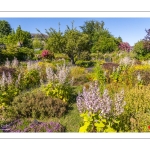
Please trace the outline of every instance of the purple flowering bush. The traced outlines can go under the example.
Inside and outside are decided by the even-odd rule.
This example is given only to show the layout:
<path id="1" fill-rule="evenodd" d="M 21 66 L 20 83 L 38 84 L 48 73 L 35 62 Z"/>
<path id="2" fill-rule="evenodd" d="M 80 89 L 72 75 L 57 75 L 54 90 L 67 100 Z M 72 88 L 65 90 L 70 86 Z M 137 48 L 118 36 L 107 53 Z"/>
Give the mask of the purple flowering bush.
<path id="1" fill-rule="evenodd" d="M 60 123 L 56 122 L 40 122 L 36 120 L 32 121 L 28 120 L 23 120 L 20 119 L 16 120 L 6 125 L 3 125 L 1 129 L 2 132 L 64 132 L 65 130 L 65 129 Z"/>
<path id="2" fill-rule="evenodd" d="M 121 42 L 119 46 L 119 49 L 123 51 L 130 52 L 131 48 L 131 47 L 128 42 Z"/>
<path id="3" fill-rule="evenodd" d="M 100 95 L 99 87 L 98 82 L 94 82 L 93 84 L 91 83 L 89 87 L 90 88 L 83 88 L 83 92 L 77 96 L 77 106 L 80 113 L 80 116 L 83 117 L 84 123 L 83 122 L 83 126 L 80 127 L 79 132 L 117 132 L 119 129 L 118 125 L 119 123 L 118 116 L 123 113 L 125 104 L 124 99 L 124 93 L 122 90 L 121 92 L 116 94 L 114 99 L 113 101 L 109 95 L 108 90 L 105 89 L 102 95 Z"/>

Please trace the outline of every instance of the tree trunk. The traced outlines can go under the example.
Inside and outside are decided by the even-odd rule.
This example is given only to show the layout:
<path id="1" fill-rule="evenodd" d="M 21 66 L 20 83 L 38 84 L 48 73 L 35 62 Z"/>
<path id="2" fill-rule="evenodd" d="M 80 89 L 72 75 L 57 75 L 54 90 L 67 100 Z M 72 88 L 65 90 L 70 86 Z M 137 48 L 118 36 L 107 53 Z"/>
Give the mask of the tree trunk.
<path id="1" fill-rule="evenodd" d="M 74 57 L 72 57 L 74 56 L 70 57 L 72 65 L 75 65 Z"/>

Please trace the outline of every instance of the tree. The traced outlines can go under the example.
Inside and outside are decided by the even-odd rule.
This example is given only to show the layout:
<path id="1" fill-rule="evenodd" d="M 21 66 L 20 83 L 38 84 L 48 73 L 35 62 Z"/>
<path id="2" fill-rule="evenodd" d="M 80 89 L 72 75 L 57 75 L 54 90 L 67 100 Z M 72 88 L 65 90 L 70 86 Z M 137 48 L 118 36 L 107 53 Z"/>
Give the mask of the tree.
<path id="1" fill-rule="evenodd" d="M 145 51 L 144 48 L 144 41 L 140 40 L 142 41 L 137 41 L 139 42 L 135 43 L 133 50 L 134 55 L 135 53 L 135 58 L 138 59 L 143 59 L 144 54 L 145 56 L 144 51 Z"/>
<path id="2" fill-rule="evenodd" d="M 43 49 L 44 45 L 40 39 L 36 36 L 33 41 L 32 44 L 34 49 Z"/>
<path id="3" fill-rule="evenodd" d="M 108 37 L 110 38 L 103 36 L 99 38 L 98 41 L 94 44 L 93 48 L 94 50 L 92 51 L 96 51 L 104 53 L 108 52 L 112 52 L 117 48 L 117 44 L 115 43 L 115 39 L 112 37 Z"/>
<path id="4" fill-rule="evenodd" d="M 11 33 L 12 29 L 10 25 L 7 21 L 3 20 L 0 20 L 0 37 L 7 36 Z"/>
<path id="5" fill-rule="evenodd" d="M 115 42 L 119 48 L 120 43 L 124 42 L 123 41 L 121 37 L 120 36 L 116 38 L 115 37 Z"/>
<path id="6" fill-rule="evenodd" d="M 59 53 L 57 52 L 61 53 L 64 52 L 65 44 L 65 39 L 62 32 L 61 32 L 59 27 L 59 31 L 54 30 L 56 29 L 50 28 L 49 31 L 47 29 L 46 32 L 48 35 L 49 36 L 46 42 L 45 50 L 46 49 L 50 50 L 53 52 Z"/>
<path id="7" fill-rule="evenodd" d="M 65 46 L 64 53 L 66 53 L 71 60 L 72 64 L 75 64 L 75 58 L 80 56 L 81 52 L 84 51 L 87 43 L 89 41 L 88 36 L 87 34 L 82 33 L 74 28 L 73 26 L 73 22 L 72 24 L 72 29 L 70 29 L 67 25 L 67 30 L 66 30 L 64 35 L 65 41 Z"/>
<path id="8" fill-rule="evenodd" d="M 145 30 L 147 34 L 144 38 L 143 40 L 144 42 L 144 46 L 145 52 L 146 54 L 150 52 L 150 29 L 146 30 Z"/>
<path id="9" fill-rule="evenodd" d="M 31 48 L 32 47 L 31 40 L 31 34 L 29 32 L 25 31 L 22 30 L 20 24 L 19 26 L 16 30 L 16 35 L 15 33 L 16 40 L 18 44 L 18 46 L 22 47 L 22 46 Z"/>
<path id="10" fill-rule="evenodd" d="M 99 33 L 104 30 L 104 23 L 103 21 L 101 22 L 96 21 L 92 20 L 90 21 L 88 21 L 84 22 L 84 25 L 79 27 L 81 28 L 81 29 L 83 33 L 88 35 L 89 36 L 89 40 L 87 44 L 89 45 L 87 47 L 88 49 L 90 51 L 95 43 L 98 39 L 99 37 L 97 33 Z"/>

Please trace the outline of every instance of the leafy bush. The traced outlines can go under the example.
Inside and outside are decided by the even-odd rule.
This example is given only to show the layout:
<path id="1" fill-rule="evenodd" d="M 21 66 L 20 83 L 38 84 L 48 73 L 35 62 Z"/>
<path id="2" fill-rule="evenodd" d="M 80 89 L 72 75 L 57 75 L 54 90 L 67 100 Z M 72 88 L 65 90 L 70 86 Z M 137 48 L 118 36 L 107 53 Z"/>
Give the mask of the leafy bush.
<path id="1" fill-rule="evenodd" d="M 60 123 L 56 122 L 40 122 L 36 120 L 33 121 L 25 119 L 23 120 L 19 119 L 17 120 L 16 120 L 6 125 L 3 125 L 1 130 L 4 132 L 64 132 L 65 130 L 64 125 L 63 127 Z"/>
<path id="2" fill-rule="evenodd" d="M 40 78 L 39 71 L 34 69 L 33 69 L 31 70 L 30 70 L 24 73 L 24 75 L 21 82 L 22 82 L 23 87 L 28 89 L 34 87 L 35 87 L 35 86 L 40 84 Z"/>
<path id="3" fill-rule="evenodd" d="M 94 68 L 94 75 L 95 79 L 94 80 L 98 81 L 100 85 L 100 92 L 104 93 L 103 92 L 105 87 L 104 88 L 106 81 L 105 73 L 101 65 L 98 64 L 100 63 L 97 63 Z"/>
<path id="4" fill-rule="evenodd" d="M 13 100 L 13 98 L 19 94 L 20 90 L 16 87 L 13 85 L 9 85 L 5 86 L 4 88 L 2 87 L 0 87 L 0 107 L 3 106 L 10 105 Z"/>
<path id="5" fill-rule="evenodd" d="M 84 84 L 89 82 L 90 81 L 88 75 L 89 74 L 82 74 L 84 75 L 77 76 L 73 78 L 73 86 L 77 86 L 84 85 Z"/>
<path id="6" fill-rule="evenodd" d="M 77 66 L 88 68 L 86 67 L 93 67 L 95 63 L 94 61 L 85 61 L 80 60 L 76 61 L 76 63 Z"/>
<path id="7" fill-rule="evenodd" d="M 86 72 L 85 68 L 77 66 L 73 67 L 71 67 L 70 72 L 70 77 L 77 77 L 86 73 Z"/>
<path id="8" fill-rule="evenodd" d="M 145 44 L 147 43 L 149 46 L 148 42 L 145 42 L 141 40 L 142 41 L 137 41 L 139 42 L 135 43 L 133 50 L 133 53 L 136 55 L 134 57 L 139 60 L 148 60 L 150 57 L 149 52 L 145 46 L 147 46 Z"/>
<path id="9" fill-rule="evenodd" d="M 17 51 L 16 55 L 15 56 L 18 60 L 23 61 L 27 60 L 28 59 L 32 59 L 34 56 L 34 50 L 26 47 L 20 47 L 22 48 L 18 48 Z"/>
<path id="10" fill-rule="evenodd" d="M 57 98 L 53 98 L 45 96 L 46 95 L 42 93 L 44 92 L 38 91 L 34 92 L 28 92 L 20 95 L 14 98 L 14 99 L 11 106 L 7 107 L 5 111 L 4 116 L 7 118 L 17 118 L 21 117 L 30 118 L 38 118 L 55 117 L 60 117 L 65 114 L 65 113 L 67 110 L 67 104 L 61 100 Z"/>
<path id="11" fill-rule="evenodd" d="M 91 57 L 89 52 L 82 52 L 80 55 L 80 60 L 87 61 L 91 60 Z"/>
<path id="12" fill-rule="evenodd" d="M 70 58 L 68 57 L 69 56 L 63 53 L 56 53 L 55 55 L 55 59 L 58 60 L 65 59 L 66 60 L 70 60 Z"/>
<path id="13" fill-rule="evenodd" d="M 43 91 L 47 94 L 45 95 L 50 96 L 54 98 L 54 97 L 57 98 L 61 99 L 63 101 L 68 103 L 69 102 L 73 101 L 74 97 L 73 87 L 69 84 L 67 83 L 63 84 L 52 82 L 48 83 L 43 89 Z"/>
<path id="14" fill-rule="evenodd" d="M 126 131 L 137 132 L 141 132 L 148 131 L 148 128 L 147 128 L 150 124 L 150 119 L 149 121 L 150 115 L 149 116 L 150 109 L 150 105 L 149 101 L 150 99 L 150 95 L 149 90 L 150 92 L 150 86 L 136 86 L 129 90 L 126 90 L 125 94 L 126 93 L 124 98 L 126 102 L 126 106 L 125 106 L 123 115 L 122 116 L 122 127 L 123 125 Z M 144 129 L 146 128 L 147 130 Z"/>

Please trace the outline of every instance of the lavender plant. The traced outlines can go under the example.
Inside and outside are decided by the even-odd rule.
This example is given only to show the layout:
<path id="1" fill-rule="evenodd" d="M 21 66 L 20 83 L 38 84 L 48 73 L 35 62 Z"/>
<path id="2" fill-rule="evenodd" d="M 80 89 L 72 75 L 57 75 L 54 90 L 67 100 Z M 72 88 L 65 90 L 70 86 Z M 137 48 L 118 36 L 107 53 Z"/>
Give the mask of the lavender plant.
<path id="1" fill-rule="evenodd" d="M 108 90 L 105 89 L 102 95 L 100 95 L 99 86 L 97 81 L 95 82 L 90 84 L 89 88 L 87 90 L 84 86 L 83 91 L 83 93 L 79 94 L 77 98 L 77 106 L 79 111 L 81 115 L 79 116 L 83 117 L 84 121 L 84 122 L 83 126 L 81 126 L 79 131 L 82 132 L 114 132 L 117 130 L 114 128 L 114 124 L 118 124 L 120 122 L 117 120 L 117 116 L 121 114 L 125 105 L 124 98 L 124 94 L 122 90 L 120 93 L 115 94 L 115 100 L 112 100 L 109 95 Z"/>

